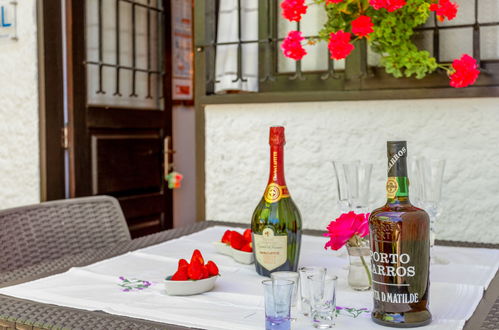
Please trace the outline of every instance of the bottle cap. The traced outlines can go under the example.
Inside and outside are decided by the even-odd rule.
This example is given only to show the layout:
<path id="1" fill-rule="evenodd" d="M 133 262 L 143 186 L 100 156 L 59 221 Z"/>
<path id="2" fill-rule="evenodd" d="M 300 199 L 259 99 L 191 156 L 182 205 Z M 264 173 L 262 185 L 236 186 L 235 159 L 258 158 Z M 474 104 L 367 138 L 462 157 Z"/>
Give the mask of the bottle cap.
<path id="1" fill-rule="evenodd" d="M 282 126 L 272 126 L 271 128 L 270 126 L 269 144 L 272 145 L 285 145 L 285 128 Z"/>
<path id="2" fill-rule="evenodd" d="M 387 153 L 389 157 L 396 155 L 398 155 L 397 159 L 398 158 L 403 157 L 407 157 L 407 142 L 405 141 L 387 141 Z"/>

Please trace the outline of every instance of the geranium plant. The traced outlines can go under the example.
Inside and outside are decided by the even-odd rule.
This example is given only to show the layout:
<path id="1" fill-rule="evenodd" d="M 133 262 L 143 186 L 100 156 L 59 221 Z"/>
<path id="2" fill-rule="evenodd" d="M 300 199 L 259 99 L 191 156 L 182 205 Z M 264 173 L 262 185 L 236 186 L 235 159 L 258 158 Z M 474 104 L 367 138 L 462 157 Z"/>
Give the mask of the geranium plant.
<path id="1" fill-rule="evenodd" d="M 341 248 L 346 245 L 350 247 L 364 247 L 367 242 L 366 238 L 369 233 L 369 213 L 363 214 L 357 214 L 352 211 L 350 212 L 341 214 L 338 218 L 330 222 L 330 224 L 326 227 L 328 232 L 323 235 L 329 237 L 329 241 L 325 244 L 325 249 L 339 250 Z M 360 254 L 360 258 L 369 280 L 369 284 L 372 285 L 372 279 L 370 270 L 363 256 Z"/>
<path id="2" fill-rule="evenodd" d="M 465 87 L 474 83 L 478 77 L 479 72 L 476 60 L 469 55 L 464 54 L 450 64 L 440 63 L 426 50 L 420 50 L 413 42 L 414 29 L 427 21 L 431 12 L 435 12 L 437 19 L 441 21 L 454 19 L 458 12 L 458 5 L 450 0 L 314 0 L 313 5 L 323 5 L 327 13 L 328 20 L 316 37 L 305 39 L 299 31 L 291 31 L 283 42 L 281 47 L 285 56 L 300 61 L 307 53 L 303 47 L 304 43 L 315 44 L 318 40 L 327 42 L 331 58 L 337 60 L 346 58 L 355 48 L 355 42 L 360 39 L 366 39 L 372 50 L 381 55 L 381 64 L 387 72 L 396 77 L 413 77 L 420 79 L 439 69 L 446 71 L 450 79 L 450 86 L 457 88 Z M 304 0 L 282 0 L 281 5 L 283 17 L 297 23 L 307 11 L 308 6 L 313 4 L 306 4 Z"/>

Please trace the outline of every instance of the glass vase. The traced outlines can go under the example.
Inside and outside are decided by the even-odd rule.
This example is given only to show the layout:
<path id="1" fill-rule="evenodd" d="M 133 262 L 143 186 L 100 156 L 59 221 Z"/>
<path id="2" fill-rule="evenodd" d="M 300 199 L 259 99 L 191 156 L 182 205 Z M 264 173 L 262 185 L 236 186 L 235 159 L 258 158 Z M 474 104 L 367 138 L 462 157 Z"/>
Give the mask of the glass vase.
<path id="1" fill-rule="evenodd" d="M 372 280 L 370 265 L 370 250 L 368 246 L 364 246 L 358 247 L 347 246 L 349 258 L 348 285 L 353 289 L 357 291 L 362 291 L 371 290 Z"/>

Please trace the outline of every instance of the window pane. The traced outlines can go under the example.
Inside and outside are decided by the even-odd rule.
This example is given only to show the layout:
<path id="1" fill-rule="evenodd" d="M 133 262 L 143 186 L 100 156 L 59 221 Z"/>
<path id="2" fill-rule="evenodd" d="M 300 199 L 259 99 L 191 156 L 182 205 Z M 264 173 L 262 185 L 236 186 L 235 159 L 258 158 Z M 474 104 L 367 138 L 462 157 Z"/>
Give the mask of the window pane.
<path id="1" fill-rule="evenodd" d="M 87 95 L 89 104 L 134 107 L 154 108 L 158 109 L 162 107 L 161 96 L 162 77 L 156 73 L 150 75 L 146 72 L 135 71 L 135 83 L 133 77 L 133 71 L 125 68 L 120 69 L 118 79 L 116 65 L 143 70 L 161 71 L 162 64 L 160 59 L 161 41 L 159 37 L 162 33 L 161 22 L 161 13 L 118 0 L 113 1 L 101 0 L 102 6 L 102 42 L 99 50 L 99 0 L 86 0 L 87 62 L 97 62 L 87 64 Z M 135 7 L 135 37 L 132 28 L 132 7 Z M 117 2 L 119 6 L 119 33 L 117 33 L 117 23 L 116 6 Z M 102 67 L 102 73 L 100 77 L 98 61 L 106 65 Z M 158 6 L 160 1 L 148 1 L 153 6 Z M 135 2 L 147 5 L 148 0 L 138 0 Z M 132 45 L 134 36 L 136 45 L 134 54 Z M 119 38 L 119 52 L 117 52 L 117 34 Z M 119 80 L 119 89 L 117 84 Z"/>
<path id="2" fill-rule="evenodd" d="M 454 29 L 446 29 L 440 30 L 440 61 L 445 62 L 449 62 L 457 58 L 461 57 L 462 54 L 473 54 L 473 32 L 472 28 L 458 28 Z"/>
<path id="3" fill-rule="evenodd" d="M 310 4 L 307 10 L 307 14 L 303 15 L 300 25 L 303 36 L 310 37 L 317 36 L 327 19 L 327 15 L 323 5 Z M 322 42 L 315 45 L 305 45 L 304 47 L 308 54 L 302 59 L 302 71 L 326 71 L 328 67 L 328 59 L 327 46 L 325 42 Z M 297 22 L 290 22 L 282 17 L 282 10 L 279 5 L 278 20 L 278 34 L 279 38 L 285 38 L 289 31 L 297 29 Z M 279 45 L 278 66 L 278 72 L 285 73 L 295 72 L 295 65 L 293 60 L 288 59 L 283 56 Z"/>
<path id="4" fill-rule="evenodd" d="M 438 26 L 451 26 L 467 24 L 475 24 L 475 0 L 451 0 L 459 5 L 457 16 L 454 19 L 450 21 L 446 19 L 442 22 L 438 22 Z M 477 0 L 480 1 L 482 0 Z"/>
<path id="5" fill-rule="evenodd" d="M 499 60 L 499 26 L 491 26 L 489 27 L 481 27 L 480 32 L 480 54 L 482 60 Z"/>
<path id="6" fill-rule="evenodd" d="M 497 0 L 478 0 L 479 4 L 478 21 L 481 23 L 499 22 L 499 1 Z"/>

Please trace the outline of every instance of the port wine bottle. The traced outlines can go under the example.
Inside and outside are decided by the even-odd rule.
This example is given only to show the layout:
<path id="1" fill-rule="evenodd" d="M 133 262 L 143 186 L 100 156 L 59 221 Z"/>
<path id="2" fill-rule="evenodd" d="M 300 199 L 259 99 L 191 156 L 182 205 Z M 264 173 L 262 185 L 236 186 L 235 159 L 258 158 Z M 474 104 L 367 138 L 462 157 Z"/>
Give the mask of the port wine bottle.
<path id="1" fill-rule="evenodd" d="M 387 196 L 386 204 L 372 212 L 369 220 L 374 307 L 372 313 L 372 318 L 375 323 L 388 326 L 401 328 L 422 326 L 431 323 L 431 314 L 428 308 L 429 298 L 430 235 L 429 224 L 429 216 L 425 211 L 414 206 L 410 203 L 408 190 L 409 184 L 407 173 L 407 145 L 405 141 L 387 141 L 388 157 L 388 178 L 386 186 Z"/>
<path id="2" fill-rule="evenodd" d="M 284 127 L 277 126 L 270 128 L 269 142 L 270 146 L 270 173 L 268 182 L 264 195 L 254 211 L 251 224 L 253 239 L 253 249 L 255 257 L 255 265 L 257 273 L 264 276 L 269 276 L 274 271 L 297 271 L 300 250 L 302 225 L 301 216 L 299 211 L 289 194 L 284 177 L 284 152 L 285 138 Z"/>

